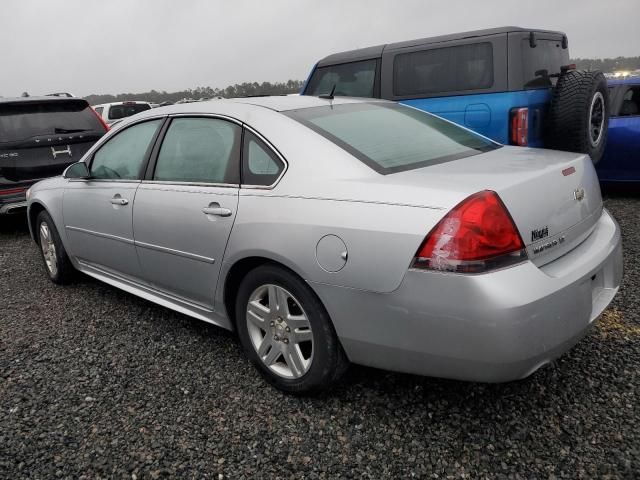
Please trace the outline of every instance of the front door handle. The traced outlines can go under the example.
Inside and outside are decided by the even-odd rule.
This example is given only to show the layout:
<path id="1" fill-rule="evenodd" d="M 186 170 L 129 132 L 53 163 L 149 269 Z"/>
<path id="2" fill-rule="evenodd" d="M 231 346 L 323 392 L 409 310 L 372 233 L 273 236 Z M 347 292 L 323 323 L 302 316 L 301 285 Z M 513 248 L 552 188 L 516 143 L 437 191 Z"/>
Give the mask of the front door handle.
<path id="1" fill-rule="evenodd" d="M 223 217 L 228 217 L 232 215 L 232 211 L 229 209 L 221 207 L 217 202 L 212 202 L 209 206 L 202 209 L 202 212 L 207 215 L 213 215 Z"/>
<path id="2" fill-rule="evenodd" d="M 129 203 L 128 199 L 124 198 L 121 197 L 120 194 L 116 194 L 109 202 L 115 205 L 126 205 Z"/>

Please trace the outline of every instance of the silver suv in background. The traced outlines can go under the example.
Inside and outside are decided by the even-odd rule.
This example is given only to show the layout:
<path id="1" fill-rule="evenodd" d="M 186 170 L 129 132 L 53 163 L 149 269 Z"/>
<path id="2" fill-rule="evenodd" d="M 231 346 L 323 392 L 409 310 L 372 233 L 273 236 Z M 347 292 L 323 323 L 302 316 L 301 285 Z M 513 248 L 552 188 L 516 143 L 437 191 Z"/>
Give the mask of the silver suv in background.
<path id="1" fill-rule="evenodd" d="M 115 102 L 96 105 L 93 107 L 96 111 L 108 125 L 110 125 L 122 119 L 152 108 L 151 104 L 149 102 L 141 101 L 126 101 L 122 102 Z"/>

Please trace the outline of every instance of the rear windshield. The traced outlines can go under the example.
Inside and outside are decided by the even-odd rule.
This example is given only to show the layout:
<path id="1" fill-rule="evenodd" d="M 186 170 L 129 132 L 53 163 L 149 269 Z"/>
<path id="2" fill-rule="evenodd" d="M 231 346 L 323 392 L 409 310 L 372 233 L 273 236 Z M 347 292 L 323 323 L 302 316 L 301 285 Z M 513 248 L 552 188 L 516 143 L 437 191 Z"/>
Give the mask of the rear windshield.
<path id="1" fill-rule="evenodd" d="M 124 118 L 138 113 L 147 110 L 151 108 L 149 104 L 124 104 L 122 105 L 115 105 L 111 106 L 108 117 L 110 120 L 114 120 Z"/>
<path id="2" fill-rule="evenodd" d="M 563 49 L 561 39 L 555 40 L 537 39 L 535 47 L 531 47 L 528 38 L 521 41 L 524 89 L 545 88 L 551 87 L 556 81 L 555 77 L 550 77 L 547 75 L 556 74 L 560 74 L 562 66 L 570 63 L 568 49 Z"/>
<path id="3" fill-rule="evenodd" d="M 414 108 L 392 103 L 357 103 L 309 108 L 285 112 L 290 117 L 300 122 L 333 142 L 381 174 L 387 174 L 419 168 L 467 157 L 498 148 L 500 145 L 449 122 Z"/>
<path id="4" fill-rule="evenodd" d="M 377 62 L 374 58 L 374 60 L 369 60 L 317 68 L 314 72 L 305 91 L 305 95 L 309 95 L 316 96 L 330 93 L 335 86 L 334 95 L 344 96 L 363 97 L 370 98 L 374 96 L 374 86 Z"/>
<path id="5" fill-rule="evenodd" d="M 35 102 L 22 102 L 0 105 L 0 142 L 11 142 L 25 140 L 35 136 L 92 131 L 104 132 L 104 127 L 92 109 L 86 102 L 75 101 L 69 102 L 61 101 L 39 103 Z"/>

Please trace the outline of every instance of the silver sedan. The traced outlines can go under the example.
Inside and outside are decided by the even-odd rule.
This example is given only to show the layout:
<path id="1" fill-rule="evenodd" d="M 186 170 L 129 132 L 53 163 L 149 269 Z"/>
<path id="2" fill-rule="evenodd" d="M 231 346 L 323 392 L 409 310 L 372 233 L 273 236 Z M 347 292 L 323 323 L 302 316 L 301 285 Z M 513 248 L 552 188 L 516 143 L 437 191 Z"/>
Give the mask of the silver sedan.
<path id="1" fill-rule="evenodd" d="M 185 104 L 150 110 L 122 122 L 60 177 L 42 181 L 29 190 L 28 213 L 32 236 L 40 248 L 48 275 L 55 283 L 67 283 L 79 271 L 131 293 L 190 316 L 236 331 L 247 355 L 270 383 L 291 393 L 324 389 L 339 378 L 350 362 L 410 373 L 475 381 L 501 382 L 525 377 L 575 345 L 617 293 L 623 271 L 619 226 L 605 209 L 591 159 L 581 154 L 502 146 L 444 120 L 409 107 L 383 101 L 283 96 Z"/>

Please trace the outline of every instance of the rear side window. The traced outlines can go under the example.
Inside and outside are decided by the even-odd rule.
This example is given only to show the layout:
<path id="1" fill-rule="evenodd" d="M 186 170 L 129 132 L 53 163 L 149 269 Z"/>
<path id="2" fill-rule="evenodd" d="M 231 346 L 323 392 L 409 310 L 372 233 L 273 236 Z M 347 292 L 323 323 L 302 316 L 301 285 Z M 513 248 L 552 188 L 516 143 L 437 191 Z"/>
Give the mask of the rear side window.
<path id="1" fill-rule="evenodd" d="M 34 137 L 47 135 L 93 131 L 104 133 L 104 128 L 90 106 L 85 101 L 74 101 L 32 102 L 21 102 L 13 104 L 0 105 L 0 142 L 10 142 L 26 140 Z"/>
<path id="2" fill-rule="evenodd" d="M 401 96 L 484 89 L 491 88 L 494 82 L 493 51 L 491 42 L 479 43 L 418 51 L 397 55 L 394 59 L 394 95 Z"/>
<path id="3" fill-rule="evenodd" d="M 302 109 L 285 113 L 344 149 L 379 173 L 386 174 L 419 168 L 470 156 L 498 148 L 499 145 L 456 125 L 416 109 L 393 103 L 355 103 Z"/>
<path id="4" fill-rule="evenodd" d="M 253 185 L 268 186 L 273 184 L 278 178 L 284 168 L 283 164 L 277 156 L 257 137 L 249 131 L 245 131 L 243 149 L 242 178 L 242 183 L 246 185 Z"/>
<path id="5" fill-rule="evenodd" d="M 241 130 L 239 126 L 224 120 L 208 118 L 179 118 L 173 120 L 166 134 L 159 153 L 153 179 L 160 181 L 168 181 L 198 183 L 238 183 L 239 169 L 238 159 L 239 155 L 239 139 Z"/>
<path id="6" fill-rule="evenodd" d="M 315 96 L 330 93 L 335 86 L 334 95 L 344 96 L 363 97 L 370 98 L 374 96 L 374 87 L 377 64 L 377 60 L 369 60 L 317 68 L 314 72 L 310 80 L 307 88 L 304 94 Z"/>
<path id="7" fill-rule="evenodd" d="M 102 115 L 102 114 L 104 107 L 96 107 L 94 108 L 96 112 L 97 113 L 100 115 Z"/>
<path id="8" fill-rule="evenodd" d="M 630 88 L 626 91 L 623 97 L 618 114 L 618 116 L 635 116 L 640 115 L 640 86 Z"/>
<path id="9" fill-rule="evenodd" d="M 90 168 L 92 178 L 101 179 L 139 179 L 142 167 L 156 132 L 162 120 L 158 119 L 137 124 L 127 128 L 108 140 L 94 155 Z"/>
<path id="10" fill-rule="evenodd" d="M 121 119 L 150 109 L 150 105 L 146 104 L 124 104 L 122 105 L 112 105 L 109 110 L 108 119 L 113 120 Z"/>
<path id="11" fill-rule="evenodd" d="M 561 40 L 551 40 L 537 39 L 535 47 L 531 47 L 528 39 L 523 39 L 521 43 L 524 86 L 525 89 L 546 88 L 553 86 L 557 80 L 553 77 L 547 75 L 555 74 L 559 74 L 563 65 L 569 64 L 568 50 L 562 48 L 562 44 Z"/>

